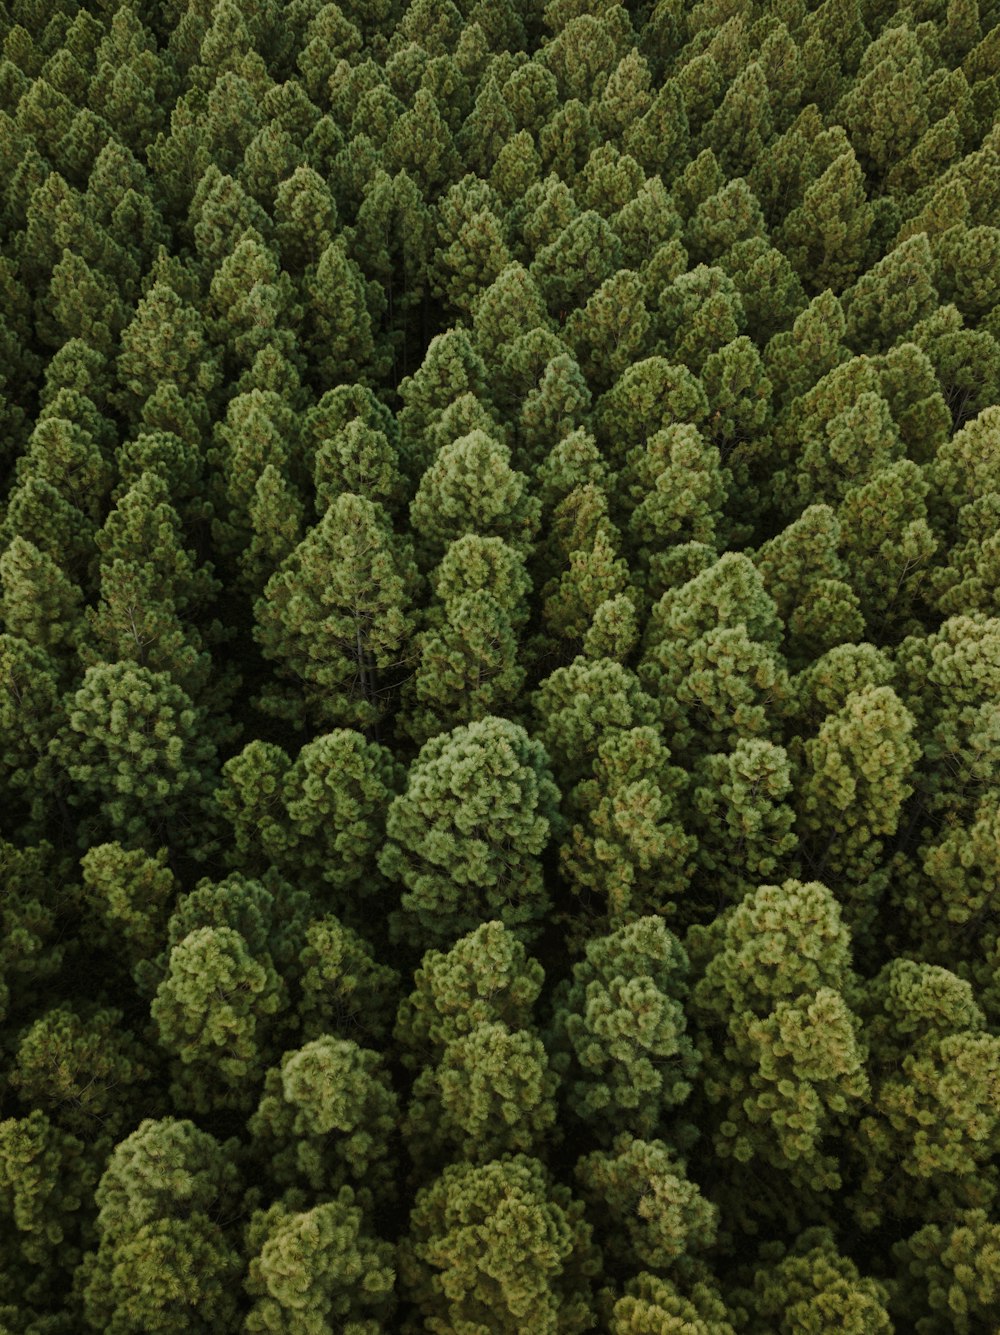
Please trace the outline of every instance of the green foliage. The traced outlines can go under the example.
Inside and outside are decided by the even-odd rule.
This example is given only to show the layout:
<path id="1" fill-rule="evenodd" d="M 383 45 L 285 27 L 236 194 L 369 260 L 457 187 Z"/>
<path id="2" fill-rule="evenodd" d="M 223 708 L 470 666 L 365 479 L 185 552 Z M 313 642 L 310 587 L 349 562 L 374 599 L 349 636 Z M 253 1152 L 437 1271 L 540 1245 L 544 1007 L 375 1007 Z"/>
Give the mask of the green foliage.
<path id="1" fill-rule="evenodd" d="M 608 1253 L 620 1264 L 631 1265 L 636 1261 L 655 1272 L 668 1269 L 682 1257 L 712 1246 L 716 1235 L 717 1211 L 685 1175 L 685 1165 L 662 1140 L 643 1141 L 624 1132 L 614 1140 L 610 1151 L 597 1151 L 580 1159 L 574 1173 L 584 1195 L 605 1223 Z"/>
<path id="2" fill-rule="evenodd" d="M 511 1032 L 502 1022 L 483 1022 L 448 1042 L 437 1065 L 424 1068 L 416 1079 L 402 1130 L 411 1156 L 419 1164 L 452 1155 L 473 1163 L 484 1163 L 506 1153 L 538 1152 L 553 1138 L 558 1114 L 554 1097 L 559 1079 L 550 1068 L 544 1045 L 538 1036 L 523 1030 Z"/>
<path id="3" fill-rule="evenodd" d="M 243 1327 L 248 1331 L 292 1335 L 335 1322 L 356 1335 L 377 1335 L 394 1311 L 394 1274 L 392 1248 L 368 1232 L 349 1188 L 342 1189 L 335 1198 L 305 1211 L 290 1210 L 280 1203 L 253 1216 L 247 1230 L 251 1258 L 245 1289 L 256 1300 Z"/>
<path id="4" fill-rule="evenodd" d="M 393 673 L 404 658 L 412 628 L 410 606 L 419 581 L 407 544 L 393 533 L 382 508 L 352 493 L 343 493 L 271 577 L 257 603 L 255 635 L 265 655 L 278 663 L 288 689 L 271 689 L 262 695 L 261 708 L 301 726 L 307 718 L 333 725 L 375 726 L 385 711 Z"/>
<path id="5" fill-rule="evenodd" d="M 452 940 L 495 916 L 518 931 L 533 934 L 548 905 L 540 859 L 557 816 L 558 793 L 543 744 L 529 737 L 523 728 L 501 718 L 490 717 L 435 737 L 422 748 L 410 770 L 405 791 L 392 802 L 387 819 L 386 842 L 378 862 L 383 874 L 404 887 L 399 931 L 423 945 Z"/>
<path id="6" fill-rule="evenodd" d="M 996 0 L 338 0 L 14 0 L 0 7 L 0 1121 L 0 1333 L 192 1331 L 543 1333 L 995 1332 L 1000 1132 L 1000 9 Z"/>
<path id="7" fill-rule="evenodd" d="M 396 1098 L 379 1055 L 350 1041 L 325 1035 L 283 1055 L 280 1065 L 267 1072 L 260 1101 L 248 1124 L 253 1153 L 276 1184 L 283 1188 L 302 1186 L 320 1195 L 334 1195 L 344 1184 L 354 1187 L 359 1203 L 369 1208 L 392 1194 L 395 1171 L 391 1144 L 398 1119 Z"/>
<path id="8" fill-rule="evenodd" d="M 565 1187 L 554 1185 L 540 1161 L 523 1155 L 507 1155 L 481 1166 L 459 1163 L 448 1165 L 437 1180 L 417 1194 L 408 1237 L 399 1250 L 401 1287 L 425 1319 L 443 1327 L 466 1324 L 499 1333 L 521 1330 L 527 1320 L 543 1335 L 588 1330 L 592 1323 L 588 1288 L 600 1262 L 580 1205 Z"/>
<path id="9" fill-rule="evenodd" d="M 752 1315 L 746 1329 L 763 1332 L 820 1332 L 833 1326 L 858 1335 L 889 1333 L 895 1328 L 887 1310 L 887 1296 L 884 1286 L 872 1279 L 862 1278 L 854 1262 L 841 1254 L 829 1229 L 808 1229 L 789 1250 L 776 1244 L 757 1271 L 752 1288 L 738 1294 Z"/>
<path id="10" fill-rule="evenodd" d="M 583 960 L 573 966 L 572 980 L 562 984 L 555 995 L 552 1031 L 557 1070 L 565 1075 L 567 1104 L 599 1141 L 609 1142 L 614 1128 L 627 1129 L 642 1137 L 654 1134 L 666 1112 L 686 1102 L 700 1063 L 687 1031 L 682 1000 L 687 991 L 688 958 L 681 944 L 659 917 L 644 917 L 588 943 Z"/>
<path id="11" fill-rule="evenodd" d="M 79 689 L 68 699 L 65 724 L 50 745 L 51 759 L 69 778 L 68 802 L 83 809 L 84 848 L 93 835 L 108 834 L 153 848 L 161 846 L 168 827 L 180 819 L 196 831 L 200 805 L 209 791 L 216 763 L 216 750 L 187 694 L 165 674 L 125 662 L 99 663 L 87 669 Z"/>

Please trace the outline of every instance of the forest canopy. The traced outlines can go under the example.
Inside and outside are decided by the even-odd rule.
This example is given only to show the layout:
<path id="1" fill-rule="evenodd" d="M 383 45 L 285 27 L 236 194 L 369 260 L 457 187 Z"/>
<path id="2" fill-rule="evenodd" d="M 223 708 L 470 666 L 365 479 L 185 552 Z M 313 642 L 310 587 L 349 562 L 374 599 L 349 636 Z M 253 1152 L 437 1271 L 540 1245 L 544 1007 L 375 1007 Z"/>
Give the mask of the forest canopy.
<path id="1" fill-rule="evenodd" d="M 997 1335 L 1000 1300 L 1000 0 L 12 0 L 0 6 L 0 1335 L 379 1335 L 576 1335 Z"/>

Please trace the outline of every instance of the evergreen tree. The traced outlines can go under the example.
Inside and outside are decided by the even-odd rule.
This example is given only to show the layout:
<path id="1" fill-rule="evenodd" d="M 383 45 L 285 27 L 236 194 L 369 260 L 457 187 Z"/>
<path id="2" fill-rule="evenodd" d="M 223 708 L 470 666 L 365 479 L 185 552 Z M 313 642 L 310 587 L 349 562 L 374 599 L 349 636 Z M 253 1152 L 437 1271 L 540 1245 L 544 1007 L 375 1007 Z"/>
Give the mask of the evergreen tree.
<path id="1" fill-rule="evenodd" d="M 716 1238 L 718 1211 L 686 1176 L 685 1165 L 662 1140 L 640 1140 L 626 1132 L 616 1137 L 609 1151 L 596 1151 L 578 1160 L 574 1173 L 585 1197 L 605 1221 L 608 1254 L 623 1266 L 632 1267 L 636 1262 L 654 1272 L 661 1271 L 694 1252 L 710 1247 Z"/>
<path id="2" fill-rule="evenodd" d="M 601 1264 L 580 1204 L 565 1187 L 554 1184 L 542 1163 L 524 1155 L 505 1155 L 481 1166 L 457 1162 L 446 1167 L 440 1177 L 417 1194 L 408 1235 L 399 1250 L 401 1288 L 425 1319 L 443 1325 L 477 1325 L 512 1335 L 528 1321 L 543 1335 L 587 1330 L 591 1325 L 590 1286 Z"/>
<path id="3" fill-rule="evenodd" d="M 267 1210 L 254 1213 L 247 1227 L 247 1250 L 252 1254 L 244 1289 L 255 1302 L 243 1326 L 248 1332 L 266 1333 L 337 1324 L 346 1330 L 372 1335 L 390 1319 L 395 1308 L 393 1248 L 371 1233 L 350 1189 L 345 1187 L 333 1198 L 302 1212 L 278 1202 Z"/>
<path id="4" fill-rule="evenodd" d="M 529 494 L 526 475 L 511 468 L 510 450 L 479 428 L 443 446 L 421 480 L 410 509 L 410 521 L 429 559 L 439 558 L 450 542 L 469 533 L 500 537 L 515 547 L 529 547 L 538 523 L 538 503 Z"/>
<path id="5" fill-rule="evenodd" d="M 201 809 L 210 790 L 216 765 L 216 750 L 187 694 L 166 674 L 126 662 L 98 663 L 87 669 L 79 688 L 65 702 L 66 720 L 50 744 L 49 764 L 65 773 L 69 781 L 67 802 L 82 809 L 79 831 L 85 848 L 94 836 L 107 835 L 155 849 L 161 845 L 169 827 L 175 840 L 191 846 L 203 819 Z"/>
<path id="6" fill-rule="evenodd" d="M 383 874 L 404 887 L 398 932 L 422 945 L 451 940 L 494 916 L 525 935 L 533 933 L 549 904 L 540 859 L 557 816 L 558 792 L 551 777 L 545 748 L 517 725 L 501 718 L 488 717 L 429 740 L 420 751 L 409 772 L 406 790 L 392 802 L 388 815 L 385 845 L 378 861 Z"/>
<path id="7" fill-rule="evenodd" d="M 281 677 L 294 684 L 294 689 L 269 684 L 262 695 L 260 707 L 301 727 L 307 718 L 333 725 L 351 724 L 371 728 L 384 716 L 397 672 L 406 655 L 413 624 L 409 609 L 419 581 L 406 544 L 393 533 L 382 508 L 352 493 L 343 493 L 271 577 L 255 607 L 255 636 L 265 656 L 278 663 Z"/>
<path id="8" fill-rule="evenodd" d="M 392 1144 L 398 1119 L 396 1097 L 379 1055 L 355 1042 L 326 1035 L 284 1054 L 279 1065 L 268 1070 L 257 1109 L 247 1122 L 252 1152 L 269 1178 L 282 1188 L 305 1188 L 324 1196 L 334 1196 L 345 1184 L 353 1187 L 358 1204 L 368 1211 L 393 1195 L 395 1169 Z"/>
<path id="9" fill-rule="evenodd" d="M 586 944 L 584 959 L 573 966 L 571 979 L 560 985 L 554 997 L 550 1045 L 556 1070 L 564 1077 L 568 1107 L 599 1143 L 609 1144 L 617 1131 L 630 1131 L 639 1137 L 653 1135 L 667 1114 L 688 1100 L 700 1062 L 688 1033 L 682 999 L 687 990 L 688 958 L 679 940 L 668 930 L 661 916 L 642 917 Z"/>

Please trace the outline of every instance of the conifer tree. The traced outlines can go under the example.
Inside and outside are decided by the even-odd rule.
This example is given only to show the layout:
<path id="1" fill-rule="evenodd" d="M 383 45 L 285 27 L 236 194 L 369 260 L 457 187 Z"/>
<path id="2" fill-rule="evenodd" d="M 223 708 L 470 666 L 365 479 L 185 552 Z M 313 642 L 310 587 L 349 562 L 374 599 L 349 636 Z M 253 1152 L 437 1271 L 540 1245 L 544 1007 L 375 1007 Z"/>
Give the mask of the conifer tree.
<path id="1" fill-rule="evenodd" d="M 188 695 L 166 674 L 127 662 L 100 662 L 87 669 L 78 690 L 66 699 L 66 720 L 50 744 L 49 764 L 57 766 L 68 778 L 67 802 L 81 809 L 80 834 L 86 848 L 94 835 L 108 835 L 156 849 L 170 826 L 174 840 L 191 844 L 203 818 L 200 810 L 212 785 L 217 751 Z"/>
<path id="2" fill-rule="evenodd" d="M 685 1163 L 661 1140 L 641 1140 L 626 1132 L 616 1137 L 609 1150 L 593 1152 L 577 1161 L 574 1174 L 594 1212 L 605 1220 L 607 1254 L 628 1268 L 637 1262 L 654 1272 L 666 1269 L 676 1262 L 712 1245 L 716 1235 L 718 1211 L 686 1176 Z"/>
<path id="3" fill-rule="evenodd" d="M 661 916 L 642 917 L 586 944 L 584 959 L 573 966 L 572 977 L 559 986 L 553 999 L 552 1029 L 549 1042 L 556 1070 L 564 1077 L 567 1105 L 600 1144 L 609 1144 L 617 1131 L 630 1131 L 638 1136 L 652 1136 L 668 1114 L 687 1100 L 700 1063 L 686 1025 L 682 999 L 687 990 L 688 958 L 679 940 L 668 930 Z"/>
<path id="4" fill-rule="evenodd" d="M 540 1152 L 556 1137 L 557 1106 L 554 1098 L 558 1082 L 539 1036 L 524 1030 L 511 1031 L 500 1022 L 485 1022 L 447 1043 L 437 1065 L 424 1067 L 414 1084 L 402 1131 L 411 1157 L 419 1164 L 455 1155 L 466 1162 L 484 1163 L 506 1153 Z"/>
<path id="5" fill-rule="evenodd" d="M 391 1246 L 377 1238 L 369 1229 L 350 1189 L 344 1187 L 334 1198 L 300 1212 L 280 1202 L 252 1216 L 246 1230 L 247 1250 L 252 1254 L 244 1289 L 255 1301 L 245 1322 L 245 1330 L 258 1334 L 339 1324 L 345 1331 L 375 1332 L 391 1319 L 395 1307 L 393 1254 Z"/>
<path id="6" fill-rule="evenodd" d="M 383 839 L 385 815 L 394 795 L 402 785 L 403 771 L 387 749 L 350 730 L 337 728 L 305 745 L 283 775 L 279 792 L 284 814 L 281 833 L 274 831 L 272 857 L 286 868 L 297 884 L 314 887 L 324 900 L 332 893 L 338 897 L 337 909 L 349 918 L 359 914 L 359 901 L 377 893 L 381 887 L 374 859 Z"/>
<path id="7" fill-rule="evenodd" d="M 545 749 L 520 726 L 502 718 L 488 717 L 431 739 L 424 745 L 410 769 L 405 791 L 393 801 L 388 813 L 386 843 L 378 861 L 383 874 L 403 887 L 399 932 L 423 946 L 451 940 L 495 916 L 522 934 L 531 936 L 549 904 L 540 859 L 557 817 L 558 791 L 552 779 Z"/>
<path id="8" fill-rule="evenodd" d="M 406 544 L 391 531 L 385 512 L 369 500 L 344 492 L 271 577 L 255 607 L 255 636 L 265 656 L 278 663 L 280 675 L 290 686 L 269 685 L 262 694 L 260 707 L 301 727 L 307 718 L 337 726 L 349 724 L 373 728 L 383 716 L 412 632 L 411 604 L 419 581 Z"/>
<path id="9" fill-rule="evenodd" d="M 299 1187 L 324 1196 L 333 1196 L 346 1184 L 355 1190 L 357 1203 L 370 1212 L 393 1195 L 395 1168 L 392 1144 L 399 1115 L 394 1092 L 380 1055 L 353 1042 L 325 1035 L 283 1055 L 280 1064 L 267 1072 L 259 1104 L 247 1123 L 253 1154 L 271 1180 L 284 1189 Z"/>
<path id="10" fill-rule="evenodd" d="M 488 1323 L 495 1331 L 513 1334 L 528 1321 L 543 1335 L 584 1331 L 591 1326 L 590 1286 L 601 1264 L 580 1204 L 564 1186 L 555 1185 L 541 1161 L 524 1155 L 505 1155 L 482 1166 L 456 1162 L 446 1167 L 440 1177 L 417 1194 L 408 1236 L 400 1246 L 399 1265 L 402 1290 L 425 1319 L 444 1325 Z"/>
<path id="11" fill-rule="evenodd" d="M 676 900 L 687 888 L 696 841 L 686 834 L 678 818 L 678 799 L 684 783 L 683 772 L 669 764 L 669 753 L 654 728 L 642 727 L 610 733 L 598 743 L 591 776 L 577 785 L 568 796 L 567 810 L 574 822 L 560 848 L 560 865 L 572 888 L 584 899 L 596 901 L 599 914 L 613 929 L 634 918 L 655 911 L 667 916 L 676 910 Z"/>

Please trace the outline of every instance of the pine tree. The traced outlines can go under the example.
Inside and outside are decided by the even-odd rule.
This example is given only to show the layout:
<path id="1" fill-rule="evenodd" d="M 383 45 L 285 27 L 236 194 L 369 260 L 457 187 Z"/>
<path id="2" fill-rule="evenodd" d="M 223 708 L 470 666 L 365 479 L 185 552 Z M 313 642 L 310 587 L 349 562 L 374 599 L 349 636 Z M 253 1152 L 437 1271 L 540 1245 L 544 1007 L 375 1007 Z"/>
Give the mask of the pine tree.
<path id="1" fill-rule="evenodd" d="M 499 537 L 517 547 L 529 547 L 538 523 L 538 503 L 529 495 L 526 475 L 511 468 L 509 449 L 480 429 L 443 446 L 429 469 L 422 477 L 410 510 L 410 521 L 420 540 L 429 563 L 441 555 L 448 543 L 468 533 Z"/>
<path id="2" fill-rule="evenodd" d="M 619 730 L 655 725 L 657 721 L 656 701 L 643 691 L 636 674 L 621 664 L 609 659 L 589 660 L 581 656 L 567 666 L 557 668 L 543 680 L 533 697 L 537 735 L 550 755 L 559 780 L 565 786 L 578 782 L 589 773 L 597 744 L 603 737 Z"/>
<path id="3" fill-rule="evenodd" d="M 848 695 L 840 709 L 826 718 L 816 737 L 804 742 L 805 768 L 798 801 L 798 829 L 819 874 L 831 875 L 851 893 L 849 887 L 862 885 L 879 863 L 883 838 L 895 834 L 905 801 L 914 790 L 908 780 L 921 750 L 912 737 L 916 721 L 890 686 L 868 687 Z M 858 919 L 859 905 L 852 916 L 859 935 L 868 927 L 864 911 Z M 880 745 L 872 747 L 872 738 L 878 736 Z"/>
<path id="4" fill-rule="evenodd" d="M 539 1335 L 574 1334 L 592 1327 L 590 1288 L 600 1264 L 580 1202 L 574 1200 L 566 1187 L 555 1185 L 541 1161 L 524 1155 L 506 1155 L 481 1166 L 457 1162 L 446 1167 L 440 1177 L 417 1193 L 410 1221 L 410 1232 L 400 1246 L 399 1267 L 402 1289 L 425 1320 L 446 1326 L 477 1325 L 512 1335 L 529 1321 Z"/>
<path id="5" fill-rule="evenodd" d="M 686 1165 L 663 1140 L 640 1140 L 625 1132 L 615 1138 L 609 1150 L 594 1152 L 579 1159 L 573 1171 L 585 1198 L 605 1221 L 607 1231 L 605 1245 L 608 1254 L 624 1267 L 631 1268 L 637 1263 L 654 1271 L 661 1271 L 696 1252 L 713 1246 L 717 1231 L 718 1211 L 686 1176 Z"/>
<path id="6" fill-rule="evenodd" d="M 322 253 L 313 272 L 307 274 L 306 283 L 310 323 L 305 346 L 315 359 L 321 382 L 324 387 L 357 381 L 377 373 L 376 348 L 363 280 L 357 268 L 347 255 L 342 242 L 334 240 Z"/>
<path id="7" fill-rule="evenodd" d="M 642 917 L 586 944 L 584 959 L 573 966 L 572 978 L 559 986 L 553 1000 L 552 1028 L 548 1044 L 555 1068 L 564 1079 L 567 1105 L 599 1143 L 609 1144 L 620 1130 L 651 1137 L 669 1113 L 687 1100 L 700 1063 L 686 1025 L 682 999 L 687 992 L 688 958 L 679 940 L 668 930 L 661 916 Z"/>
<path id="8" fill-rule="evenodd" d="M 540 858 L 557 817 L 558 792 L 551 777 L 545 749 L 519 726 L 504 719 L 489 717 L 435 737 L 424 745 L 410 769 L 406 790 L 391 803 L 387 823 L 387 839 L 378 863 L 383 874 L 404 887 L 398 932 L 422 945 L 451 940 L 494 916 L 524 934 L 533 934 L 548 905 Z"/>
<path id="9" fill-rule="evenodd" d="M 567 813 L 574 822 L 560 848 L 560 867 L 574 891 L 586 902 L 596 900 L 599 916 L 613 928 L 653 911 L 668 916 L 677 909 L 674 900 L 683 894 L 689 881 L 696 841 L 686 834 L 678 818 L 678 799 L 685 783 L 682 771 L 669 764 L 669 753 L 654 728 L 642 727 L 612 732 L 598 743 L 591 775 L 572 790 L 567 799 Z"/>
<path id="10" fill-rule="evenodd" d="M 332 1326 L 371 1335 L 391 1320 L 395 1306 L 393 1248 L 371 1233 L 350 1189 L 345 1187 L 332 1199 L 300 1212 L 280 1203 L 252 1215 L 247 1228 L 247 1244 L 252 1257 L 244 1288 L 255 1301 L 245 1322 L 245 1329 L 258 1335 L 303 1328 L 303 1322 L 314 1327 Z"/>
<path id="11" fill-rule="evenodd" d="M 794 1331 L 818 1335 L 828 1323 L 854 1335 L 889 1335 L 895 1328 L 887 1310 L 888 1294 L 884 1285 L 873 1279 L 862 1277 L 855 1263 L 840 1252 L 831 1229 L 816 1227 L 803 1231 L 789 1249 L 779 1244 L 765 1251 L 766 1263 L 759 1266 L 748 1288 L 735 1295 L 750 1318 L 747 1329 L 755 1333 L 776 1332 L 789 1335 Z"/>
<path id="12" fill-rule="evenodd" d="M 544 976 L 543 967 L 528 955 L 522 940 L 499 919 L 484 923 L 454 943 L 448 951 L 427 950 L 413 976 L 414 989 L 399 1005 L 394 1036 L 401 1047 L 401 1061 L 414 1070 L 425 1064 L 428 1056 L 441 1057 L 449 1044 L 486 1026 L 501 1026 L 512 1033 L 531 1028 L 534 1007 L 541 992 Z"/>
<path id="13" fill-rule="evenodd" d="M 150 1011 L 161 1044 L 172 1058 L 171 1097 L 176 1108 L 202 1113 L 228 1108 L 245 1111 L 252 1106 L 255 1085 L 260 1081 L 272 1055 L 269 1031 L 276 1017 L 287 1005 L 286 989 L 269 956 L 260 959 L 251 954 L 243 935 L 229 927 L 203 927 L 189 933 L 170 952 L 165 977 L 158 987 Z"/>
<path id="14" fill-rule="evenodd" d="M 333 1196 L 345 1185 L 353 1187 L 358 1204 L 368 1212 L 393 1197 L 396 1168 L 392 1144 L 399 1116 L 397 1101 L 380 1055 L 353 1042 L 325 1035 L 283 1055 L 280 1064 L 268 1070 L 259 1104 L 247 1123 L 253 1155 L 269 1178 L 282 1188 L 302 1188 L 323 1196 Z"/>
<path id="15" fill-rule="evenodd" d="M 278 663 L 280 678 L 295 684 L 295 693 L 277 683 L 265 687 L 260 707 L 301 727 L 307 718 L 337 726 L 348 724 L 374 728 L 384 715 L 413 629 L 409 609 L 419 581 L 406 544 L 392 533 L 382 508 L 351 493 L 343 493 L 271 577 L 255 607 L 255 636 L 265 656 Z"/>
<path id="16" fill-rule="evenodd" d="M 706 756 L 694 770 L 689 806 L 691 830 L 698 836 L 697 853 L 698 883 L 704 886 L 703 899 L 708 907 L 720 910 L 739 901 L 761 883 L 769 882 L 788 864 L 798 845 L 794 811 L 786 801 L 793 789 L 793 768 L 786 749 L 761 739 L 743 739 L 728 753 L 719 752 Z"/>
<path id="17" fill-rule="evenodd" d="M 781 885 L 763 885 L 709 927 L 689 933 L 689 943 L 709 959 L 692 993 L 693 1009 L 703 1024 L 704 1090 L 709 1106 L 722 1105 L 713 1118 L 714 1153 L 746 1165 L 758 1157 L 790 1181 L 798 1193 L 820 1195 L 842 1185 L 834 1135 L 869 1094 L 858 1018 L 849 1007 L 855 983 L 850 968 L 850 935 L 833 894 L 823 885 L 789 879 Z"/>
<path id="18" fill-rule="evenodd" d="M 298 885 L 313 886 L 324 902 L 333 894 L 342 902 L 334 907 L 349 918 L 359 913 L 359 901 L 378 893 L 381 886 L 374 859 L 383 839 L 385 815 L 394 795 L 402 785 L 403 771 L 387 749 L 352 731 L 339 728 L 306 744 L 283 774 L 279 791 L 284 814 L 270 842 L 272 854 Z"/>
<path id="19" fill-rule="evenodd" d="M 502 1022 L 484 1022 L 448 1043 L 437 1065 L 425 1067 L 416 1079 L 402 1130 L 410 1155 L 420 1165 L 454 1155 L 467 1162 L 484 1163 L 505 1154 L 538 1152 L 557 1136 L 556 1076 L 551 1069 L 540 1037 L 524 1030 L 510 1032 Z"/>
<path id="20" fill-rule="evenodd" d="M 48 763 L 66 774 L 69 781 L 67 800 L 71 806 L 82 808 L 79 831 L 85 849 L 96 836 L 110 836 L 156 849 L 169 828 L 179 844 L 195 841 L 203 819 L 201 809 L 215 777 L 216 749 L 189 697 L 168 675 L 126 662 L 101 663 L 87 669 L 78 690 L 66 699 L 66 721 L 51 742 Z"/>
<path id="21" fill-rule="evenodd" d="M 866 195 L 863 172 L 852 150 L 834 159 L 805 191 L 801 204 L 788 213 L 780 229 L 778 239 L 807 290 L 820 293 L 829 287 L 836 294 L 855 281 L 865 262 L 874 216 Z"/>

